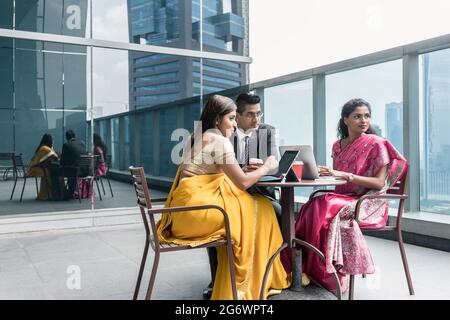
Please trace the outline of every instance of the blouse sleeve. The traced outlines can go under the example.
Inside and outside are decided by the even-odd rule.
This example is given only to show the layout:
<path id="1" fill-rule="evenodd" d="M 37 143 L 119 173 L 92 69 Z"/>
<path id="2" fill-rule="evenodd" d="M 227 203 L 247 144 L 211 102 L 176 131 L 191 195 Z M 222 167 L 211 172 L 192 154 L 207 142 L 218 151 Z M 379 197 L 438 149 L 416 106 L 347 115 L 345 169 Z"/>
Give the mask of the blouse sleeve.
<path id="1" fill-rule="evenodd" d="M 230 140 L 225 137 L 221 137 L 219 136 L 214 139 L 214 147 L 211 154 L 214 160 L 215 165 L 216 164 L 229 164 L 235 159 L 234 154 L 234 150 Z"/>
<path id="2" fill-rule="evenodd" d="M 370 151 L 368 158 L 372 164 L 372 171 L 374 175 L 378 174 L 381 168 L 382 168 L 390 163 L 390 159 L 388 150 L 386 146 L 383 141 L 377 141 L 373 146 L 373 147 Z"/>

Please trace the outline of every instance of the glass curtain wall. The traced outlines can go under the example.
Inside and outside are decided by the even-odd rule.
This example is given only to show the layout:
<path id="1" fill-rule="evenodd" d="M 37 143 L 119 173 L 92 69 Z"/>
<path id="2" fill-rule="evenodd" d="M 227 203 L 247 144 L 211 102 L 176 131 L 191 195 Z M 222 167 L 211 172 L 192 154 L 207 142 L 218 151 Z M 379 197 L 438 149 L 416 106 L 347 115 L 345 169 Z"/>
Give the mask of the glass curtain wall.
<path id="1" fill-rule="evenodd" d="M 401 59 L 393 61 L 352 70 L 333 74 L 326 76 L 326 135 L 327 165 L 332 165 L 331 150 L 332 145 L 337 139 L 337 127 L 343 105 L 349 100 L 355 98 L 361 98 L 367 101 L 371 104 L 372 112 L 372 125 L 378 135 L 388 139 L 400 152 L 403 152 L 403 96 L 402 63 Z"/>
<path id="2" fill-rule="evenodd" d="M 127 172 L 129 165 L 142 165 L 150 176 L 165 177 L 169 182 L 175 173 L 176 167 L 171 155 L 193 129 L 194 121 L 198 120 L 201 109 L 202 94 L 219 91 L 247 83 L 246 67 L 243 63 L 195 58 L 169 54 L 111 49 L 7 38 L 0 38 L 0 95 L 0 131 L 6 138 L 0 142 L 1 150 L 23 153 L 25 163 L 30 160 L 43 133 L 51 133 L 54 137 L 56 151 L 61 152 L 65 131 L 72 128 L 78 137 L 85 141 L 88 151 L 92 151 L 92 133 L 99 134 L 106 146 L 111 160 L 111 172 Z M 33 0 L 5 0 L 0 3 L 0 28 L 32 32 L 36 34 L 60 35 L 145 45 L 150 45 L 176 49 L 200 50 L 241 56 L 248 55 L 248 32 L 244 32 L 245 27 L 243 15 L 247 14 L 243 7 L 248 1 L 234 0 L 230 1 L 128 0 Z M 86 199 L 76 210 L 91 207 Z M 204 78 L 211 87 L 204 91 Z M 90 123 L 92 118 L 97 119 L 92 129 Z"/>
<path id="3" fill-rule="evenodd" d="M 446 214 L 450 214 L 450 162 L 448 155 L 450 151 L 448 120 L 450 116 L 450 81 L 448 77 L 450 73 L 450 49 L 446 49 L 426 54 L 419 56 L 420 78 L 420 146 L 420 210 Z"/>

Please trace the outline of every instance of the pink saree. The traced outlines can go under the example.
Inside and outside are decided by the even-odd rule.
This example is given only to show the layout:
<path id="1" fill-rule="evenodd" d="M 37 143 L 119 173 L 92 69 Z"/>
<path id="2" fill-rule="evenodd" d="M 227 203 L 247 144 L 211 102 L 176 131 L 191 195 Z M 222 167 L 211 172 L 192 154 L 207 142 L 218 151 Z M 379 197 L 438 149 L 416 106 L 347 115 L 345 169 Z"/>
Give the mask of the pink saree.
<path id="1" fill-rule="evenodd" d="M 336 187 L 335 192 L 315 197 L 302 206 L 295 228 L 297 237 L 310 243 L 323 252 L 326 258 L 325 265 L 319 257 L 308 250 L 303 250 L 303 271 L 313 280 L 329 290 L 334 291 L 336 285 L 331 274 L 337 271 L 343 291 L 347 289 L 348 275 L 375 273 L 374 264 L 369 250 L 360 229 L 373 229 L 385 227 L 388 217 L 388 204 L 386 200 L 374 199 L 364 201 L 360 209 L 359 224 L 354 222 L 355 206 L 359 197 L 365 194 L 385 194 L 387 189 L 396 182 L 406 171 L 408 164 L 404 158 L 388 140 L 374 135 L 364 134 L 342 150 L 339 140 L 333 144 L 332 155 L 337 170 L 353 173 L 357 175 L 371 177 L 376 176 L 383 167 L 387 166 L 387 176 L 385 185 L 382 190 L 370 190 L 352 183 Z M 289 273 L 291 268 L 290 251 L 285 251 L 282 255 L 282 262 Z"/>

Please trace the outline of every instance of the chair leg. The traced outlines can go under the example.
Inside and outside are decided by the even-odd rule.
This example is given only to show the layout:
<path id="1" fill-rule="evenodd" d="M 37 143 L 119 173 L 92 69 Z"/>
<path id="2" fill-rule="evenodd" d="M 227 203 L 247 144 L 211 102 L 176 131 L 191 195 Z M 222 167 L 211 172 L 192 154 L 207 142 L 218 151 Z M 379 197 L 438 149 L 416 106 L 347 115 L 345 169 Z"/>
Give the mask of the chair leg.
<path id="1" fill-rule="evenodd" d="M 79 203 L 81 203 L 81 199 L 83 191 L 84 191 L 83 188 L 83 183 L 82 181 L 81 186 L 78 182 L 78 178 L 77 176 L 75 183 L 75 189 L 73 190 L 78 190 L 78 197 Z"/>
<path id="2" fill-rule="evenodd" d="M 106 192 L 104 187 L 103 180 L 101 176 L 98 176 L 98 178 L 100 181 L 102 188 L 104 196 L 105 194 L 106 196 Z"/>
<path id="3" fill-rule="evenodd" d="M 137 280 L 135 289 L 133 297 L 133 300 L 137 300 L 139 292 L 141 282 L 144 269 L 147 258 L 148 251 L 149 245 L 149 238 L 147 235 L 143 255 L 141 261 L 140 267 Z"/>
<path id="4" fill-rule="evenodd" d="M 297 238 L 294 238 L 293 241 L 295 244 L 303 247 L 307 249 L 312 251 L 313 253 L 317 254 L 324 263 L 326 262 L 326 258 L 325 256 L 319 249 L 305 241 L 301 240 Z M 342 291 L 340 281 L 336 271 L 332 274 L 336 287 L 336 291 L 335 293 L 333 292 L 336 296 L 338 300 L 342 300 Z"/>
<path id="5" fill-rule="evenodd" d="M 281 251 L 287 247 L 287 243 L 283 243 L 283 244 L 275 253 L 270 259 L 267 265 L 266 266 L 265 274 L 264 275 L 260 292 L 260 296 L 259 298 L 260 300 L 264 300 L 265 299 L 265 295 L 266 285 L 270 271 L 274 262 L 276 258 L 281 252 Z"/>
<path id="6" fill-rule="evenodd" d="M 38 196 L 39 193 L 38 182 L 38 181 L 37 177 L 35 177 L 36 191 Z M 25 175 L 24 178 L 26 178 Z"/>
<path id="7" fill-rule="evenodd" d="M 26 181 L 27 179 L 25 175 L 24 180 L 22 190 L 20 198 L 20 202 L 22 202 L 23 194 L 25 189 Z"/>
<path id="8" fill-rule="evenodd" d="M 110 177 L 106 176 L 109 187 L 110 188 L 111 196 L 114 197 L 112 189 L 109 178 Z"/>
<path id="9" fill-rule="evenodd" d="M 354 300 L 354 285 L 355 277 L 354 275 L 350 275 L 349 293 L 348 299 L 350 300 Z"/>
<path id="10" fill-rule="evenodd" d="M 102 197 L 99 186 L 98 181 L 98 180 L 94 178 L 97 188 L 99 197 L 102 202 Z"/>
<path id="11" fill-rule="evenodd" d="M 155 255 L 152 270 L 148 287 L 146 295 L 146 300 L 150 300 L 154 285 L 156 278 L 156 274 L 159 263 L 160 254 L 159 252 L 155 252 Z"/>
<path id="12" fill-rule="evenodd" d="M 18 176 L 16 175 L 15 177 L 14 184 L 10 198 L 10 200 L 12 200 L 15 190 L 17 182 Z"/>
<path id="13" fill-rule="evenodd" d="M 227 246 L 227 252 L 229 265 L 230 273 L 231 288 L 232 290 L 233 300 L 238 300 L 237 290 L 236 283 L 236 279 L 234 263 L 233 251 L 231 243 L 228 243 Z"/>
<path id="14" fill-rule="evenodd" d="M 217 269 L 217 252 L 215 247 L 210 247 L 212 248 L 207 248 L 207 252 L 209 261 L 211 277 L 211 281 L 212 287 L 214 286 L 214 282 Z"/>
<path id="15" fill-rule="evenodd" d="M 414 295 L 415 294 L 409 269 L 405 250 L 403 241 L 401 229 L 397 229 L 397 235 L 400 251 L 404 269 L 407 280 L 410 295 Z"/>

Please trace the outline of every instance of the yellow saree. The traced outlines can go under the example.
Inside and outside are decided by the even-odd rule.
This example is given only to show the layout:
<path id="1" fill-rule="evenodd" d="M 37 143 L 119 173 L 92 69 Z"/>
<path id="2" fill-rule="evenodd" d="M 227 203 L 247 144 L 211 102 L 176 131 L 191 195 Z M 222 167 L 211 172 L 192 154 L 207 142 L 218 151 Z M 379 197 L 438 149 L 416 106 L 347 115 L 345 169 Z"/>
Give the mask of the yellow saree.
<path id="1" fill-rule="evenodd" d="M 57 158 L 57 155 L 53 149 L 53 148 L 44 145 L 40 147 L 38 151 L 33 157 L 30 161 L 28 168 L 29 168 L 27 172 L 27 176 L 37 177 L 41 177 L 40 187 L 37 200 L 49 200 L 49 194 L 51 194 L 51 189 L 52 188 L 49 169 L 45 168 L 46 172 L 44 172 L 44 168 L 38 165 L 43 163 L 47 160 L 52 157 Z M 50 189 L 48 191 L 47 185 Z"/>
<path id="2" fill-rule="evenodd" d="M 282 237 L 274 211 L 270 201 L 262 196 L 253 196 L 235 186 L 233 182 L 223 173 L 204 175 L 199 175 L 179 180 L 180 173 L 179 169 L 165 205 L 167 207 L 201 205 L 216 205 L 225 209 L 230 219 L 231 236 L 234 242 L 233 246 L 234 260 L 238 293 L 239 299 L 258 300 L 267 261 L 282 244 Z M 158 224 L 158 235 L 161 242 L 196 246 L 225 237 L 225 228 L 222 214 L 214 209 L 194 212 L 164 214 Z M 232 298 L 228 261 L 226 248 L 218 248 L 218 267 L 212 295 L 212 299 L 226 300 Z M 278 256 L 274 264 L 267 283 L 266 298 L 269 294 L 271 289 L 279 290 L 289 287 L 290 279 L 284 269 Z"/>

